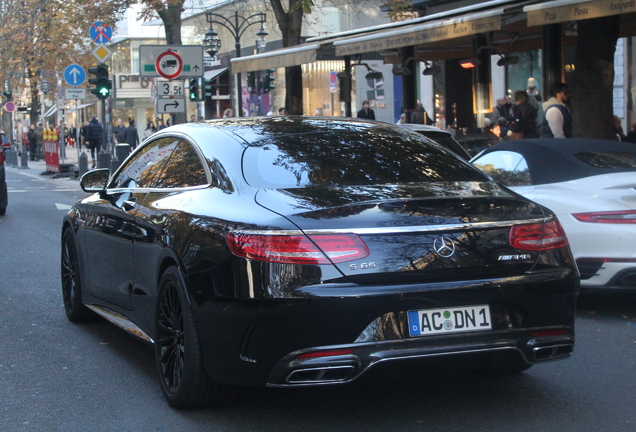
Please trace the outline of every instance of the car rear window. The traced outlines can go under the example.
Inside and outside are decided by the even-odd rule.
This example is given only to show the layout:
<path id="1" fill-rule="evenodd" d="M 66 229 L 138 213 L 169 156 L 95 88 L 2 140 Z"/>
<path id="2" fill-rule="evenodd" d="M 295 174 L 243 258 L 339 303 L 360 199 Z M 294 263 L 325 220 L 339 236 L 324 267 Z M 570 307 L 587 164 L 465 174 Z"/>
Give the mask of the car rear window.
<path id="1" fill-rule="evenodd" d="M 636 152 L 595 152 L 590 151 L 575 153 L 572 155 L 579 160 L 596 168 L 617 169 L 636 169 Z"/>
<path id="2" fill-rule="evenodd" d="M 254 143 L 245 151 L 243 168 L 246 181 L 253 186 L 265 188 L 291 188 L 311 186 L 335 186 L 376 185 L 454 181 L 473 181 L 484 182 L 489 180 L 483 174 L 450 152 L 409 134 L 374 132 L 363 132 L 349 133 L 341 132 L 331 134 L 319 133 L 279 136 Z"/>

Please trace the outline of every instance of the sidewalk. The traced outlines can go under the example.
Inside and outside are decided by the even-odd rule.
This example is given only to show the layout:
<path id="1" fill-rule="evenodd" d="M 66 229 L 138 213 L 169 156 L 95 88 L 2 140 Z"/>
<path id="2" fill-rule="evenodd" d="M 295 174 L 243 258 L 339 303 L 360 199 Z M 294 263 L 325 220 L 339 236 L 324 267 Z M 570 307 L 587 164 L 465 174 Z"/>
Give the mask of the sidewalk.
<path id="1" fill-rule="evenodd" d="M 71 167 L 71 172 L 79 167 L 78 160 L 78 151 L 76 147 L 66 146 L 66 156 L 64 159 L 60 158 L 60 165 L 72 165 L 75 167 Z M 44 159 L 38 161 L 34 161 L 28 160 L 28 168 L 34 172 L 32 173 L 41 174 L 47 172 L 46 163 Z M 85 146 L 82 146 L 82 149 L 80 153 L 82 152 L 86 153 L 88 160 L 90 169 L 91 164 L 90 150 L 87 150 Z M 69 177 L 65 174 L 58 177 Z M 18 164 L 19 166 L 21 162 L 19 158 Z M 56 173 L 51 173 L 52 176 Z M 70 178 L 73 178 L 72 174 Z"/>

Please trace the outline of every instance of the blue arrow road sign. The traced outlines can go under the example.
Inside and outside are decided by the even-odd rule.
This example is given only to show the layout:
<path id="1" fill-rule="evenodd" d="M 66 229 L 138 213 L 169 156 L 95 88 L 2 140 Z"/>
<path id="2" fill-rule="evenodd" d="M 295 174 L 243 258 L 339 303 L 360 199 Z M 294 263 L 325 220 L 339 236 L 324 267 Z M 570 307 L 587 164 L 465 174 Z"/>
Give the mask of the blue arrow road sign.
<path id="1" fill-rule="evenodd" d="M 80 66 L 76 64 L 70 64 L 64 71 L 64 78 L 67 83 L 72 86 L 78 86 L 84 83 L 86 77 L 86 73 L 84 69 Z"/>
<path id="2" fill-rule="evenodd" d="M 90 37 L 92 42 L 100 44 L 103 43 L 107 43 L 111 40 L 113 33 L 112 27 L 108 26 L 102 21 L 95 21 L 91 26 L 89 30 Z"/>

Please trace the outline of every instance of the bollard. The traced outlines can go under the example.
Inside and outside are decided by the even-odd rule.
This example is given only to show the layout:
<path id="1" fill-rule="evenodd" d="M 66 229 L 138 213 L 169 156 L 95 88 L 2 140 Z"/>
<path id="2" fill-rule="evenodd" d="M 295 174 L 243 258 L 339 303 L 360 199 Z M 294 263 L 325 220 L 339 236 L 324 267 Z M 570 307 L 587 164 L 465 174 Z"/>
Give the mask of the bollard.
<path id="1" fill-rule="evenodd" d="M 11 167 L 14 168 L 19 168 L 18 161 L 18 155 L 17 150 L 15 146 L 12 146 L 11 149 Z"/>
<path id="2" fill-rule="evenodd" d="M 79 177 L 80 177 L 88 171 L 88 158 L 85 152 L 82 151 L 82 152 L 78 158 L 78 162 L 79 168 L 78 167 Z"/>
<path id="3" fill-rule="evenodd" d="M 26 145 L 25 147 L 24 145 L 21 154 L 21 160 L 20 169 L 29 169 L 28 164 L 28 153 Z"/>
<path id="4" fill-rule="evenodd" d="M 109 153 L 104 151 L 100 151 L 98 155 L 97 167 L 100 168 L 109 168 L 110 166 L 110 161 L 111 157 Z"/>

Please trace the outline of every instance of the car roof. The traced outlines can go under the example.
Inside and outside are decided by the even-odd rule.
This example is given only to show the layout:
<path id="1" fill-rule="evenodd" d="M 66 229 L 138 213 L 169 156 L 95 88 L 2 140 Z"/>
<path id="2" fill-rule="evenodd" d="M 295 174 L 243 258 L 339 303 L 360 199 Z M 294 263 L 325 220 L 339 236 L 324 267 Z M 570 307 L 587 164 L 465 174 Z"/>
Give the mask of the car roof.
<path id="1" fill-rule="evenodd" d="M 574 138 L 565 139 L 528 139 L 503 142 L 488 148 L 474 158 L 471 162 L 475 162 L 483 155 L 503 150 L 515 152 L 521 154 L 526 160 L 534 185 L 562 182 L 602 174 L 636 170 L 627 168 L 622 169 L 604 168 L 595 167 L 575 157 L 574 154 L 585 152 L 623 152 L 636 153 L 636 144 L 623 142 L 594 139 Z"/>

